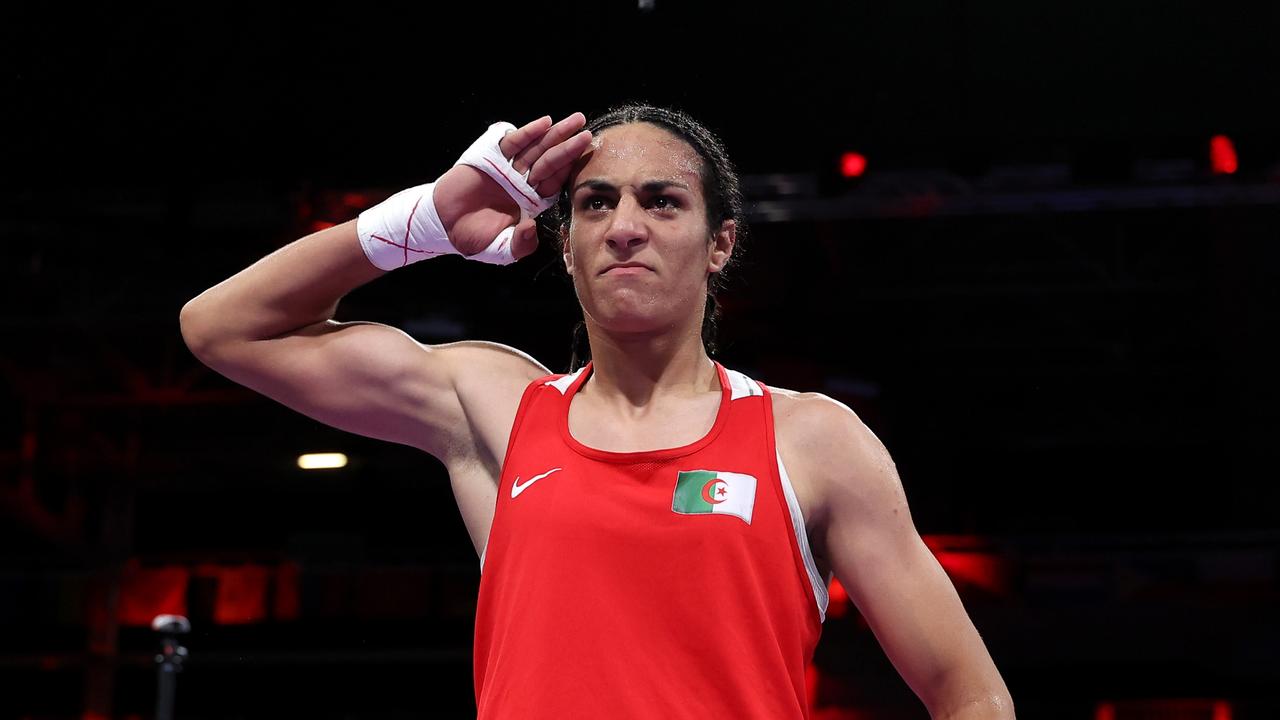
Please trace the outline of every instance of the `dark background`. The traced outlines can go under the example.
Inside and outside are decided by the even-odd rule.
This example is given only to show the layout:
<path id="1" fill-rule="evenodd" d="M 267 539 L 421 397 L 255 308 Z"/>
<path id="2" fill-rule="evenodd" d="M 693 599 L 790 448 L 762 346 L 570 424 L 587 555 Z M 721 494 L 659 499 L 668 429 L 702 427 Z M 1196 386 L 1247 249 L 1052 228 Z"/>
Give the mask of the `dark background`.
<path id="1" fill-rule="evenodd" d="M 919 528 L 952 576 L 1025 718 L 1257 718 L 1280 714 L 1277 446 L 1280 185 L 1275 4 L 941 2 L 748 5 L 657 0 L 653 11 L 604 0 L 558 4 L 305 8 L 223 5 L 180 15 L 168 7 L 5 9 L 2 23 L 3 90 L 0 408 L 0 717 L 148 717 L 154 705 L 153 634 L 136 620 L 179 601 L 194 626 L 177 700 L 181 717 L 466 717 L 474 714 L 469 651 L 479 568 L 439 463 L 419 452 L 342 434 L 293 413 L 205 369 L 183 346 L 176 321 L 183 302 L 284 243 L 354 214 L 394 190 L 436 178 L 491 121 L 598 112 L 630 99 L 682 107 L 720 134 L 746 178 L 753 231 L 727 293 L 718 359 L 772 385 L 825 393 L 852 406 L 894 453 Z M 355 291 L 338 318 L 386 321 L 429 343 L 471 338 L 510 343 L 563 372 L 578 306 L 554 254 L 548 248 L 508 269 L 448 258 L 414 266 Z M 828 619 L 813 681 L 819 718 L 925 718 L 926 714 L 850 607 Z M 302 473 L 293 459 L 315 449 L 346 451 L 353 463 L 341 471 Z M 1213 172 L 1209 140 L 1228 135 L 1240 160 L 1235 173 Z M 869 158 L 864 177 L 845 181 L 835 170 L 846 150 Z"/>

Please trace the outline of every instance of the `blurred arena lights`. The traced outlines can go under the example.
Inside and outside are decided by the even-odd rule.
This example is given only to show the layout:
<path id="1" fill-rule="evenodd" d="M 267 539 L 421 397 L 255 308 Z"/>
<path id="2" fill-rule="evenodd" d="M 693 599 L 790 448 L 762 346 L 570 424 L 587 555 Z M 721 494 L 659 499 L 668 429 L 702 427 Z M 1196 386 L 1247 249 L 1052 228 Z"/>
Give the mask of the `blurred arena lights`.
<path id="1" fill-rule="evenodd" d="M 846 152 L 841 155 L 840 167 L 842 176 L 846 178 L 854 178 L 862 176 L 866 170 L 867 160 L 865 156 L 860 153 L 854 152 Z"/>
<path id="2" fill-rule="evenodd" d="M 297 460 L 298 467 L 305 470 L 328 469 L 333 469 L 345 467 L 348 463 L 348 459 L 346 455 L 342 453 L 310 453 L 300 455 Z"/>
<path id="3" fill-rule="evenodd" d="M 1220 720 L 1233 720 L 1233 706 L 1228 700 L 1216 699 L 1170 698 L 1168 699 L 1134 699 L 1115 701 L 1102 701 L 1095 706 L 1094 720 L 1149 720 L 1154 718 Z"/>
<path id="4" fill-rule="evenodd" d="M 1212 173 L 1216 175 L 1227 174 L 1234 174 L 1238 168 L 1238 160 L 1234 144 L 1228 136 L 1220 134 L 1213 136 L 1210 140 L 1210 160 Z"/>

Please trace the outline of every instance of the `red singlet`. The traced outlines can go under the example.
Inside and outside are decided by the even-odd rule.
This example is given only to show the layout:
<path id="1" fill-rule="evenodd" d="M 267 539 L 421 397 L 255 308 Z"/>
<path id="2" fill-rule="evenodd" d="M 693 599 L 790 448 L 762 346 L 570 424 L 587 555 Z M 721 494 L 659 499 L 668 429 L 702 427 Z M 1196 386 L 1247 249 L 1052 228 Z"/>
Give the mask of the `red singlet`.
<path id="1" fill-rule="evenodd" d="M 569 400 L 591 373 L 591 364 L 573 374 L 548 376 L 530 384 L 520 401 L 500 479 L 495 515 L 484 553 L 476 619 L 474 676 L 479 720 L 592 718 L 666 720 L 722 718 L 772 720 L 809 717 L 804 677 L 818 639 L 827 601 L 826 584 L 813 563 L 798 504 L 776 449 L 770 395 L 763 385 L 715 363 L 723 394 L 714 426 L 704 438 L 679 448 L 621 454 L 584 447 L 568 433 Z"/>

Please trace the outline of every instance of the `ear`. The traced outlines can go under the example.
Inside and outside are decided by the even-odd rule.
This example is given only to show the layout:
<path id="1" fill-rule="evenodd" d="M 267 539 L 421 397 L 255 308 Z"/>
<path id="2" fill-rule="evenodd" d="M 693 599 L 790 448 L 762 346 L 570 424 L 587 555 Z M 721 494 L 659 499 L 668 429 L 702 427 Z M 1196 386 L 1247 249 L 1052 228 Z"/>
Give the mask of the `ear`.
<path id="1" fill-rule="evenodd" d="M 562 226 L 559 233 L 561 246 L 564 250 L 562 256 L 567 274 L 572 277 L 574 273 L 574 267 L 572 251 L 572 247 L 569 240 L 569 234 L 566 227 Z"/>
<path id="2" fill-rule="evenodd" d="M 707 268 L 710 273 L 718 272 L 726 265 L 730 258 L 736 242 L 736 224 L 734 220 L 730 219 L 722 222 L 721 227 L 713 233 Z"/>

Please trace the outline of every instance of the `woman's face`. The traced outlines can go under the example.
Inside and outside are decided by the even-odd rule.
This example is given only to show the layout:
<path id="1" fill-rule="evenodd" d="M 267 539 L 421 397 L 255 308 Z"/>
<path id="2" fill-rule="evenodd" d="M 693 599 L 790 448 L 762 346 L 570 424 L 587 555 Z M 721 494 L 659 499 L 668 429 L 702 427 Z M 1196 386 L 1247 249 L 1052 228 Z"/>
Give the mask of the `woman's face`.
<path id="1" fill-rule="evenodd" d="M 715 233 L 708 227 L 700 174 L 701 159 L 687 143 L 660 127 L 646 122 L 612 126 L 597 134 L 590 149 L 582 155 L 569 182 L 572 219 L 563 257 L 588 320 L 609 331 L 628 333 L 659 333 L 687 325 L 704 307 L 708 273 L 720 271 L 733 249 L 733 221 L 726 221 Z"/>

